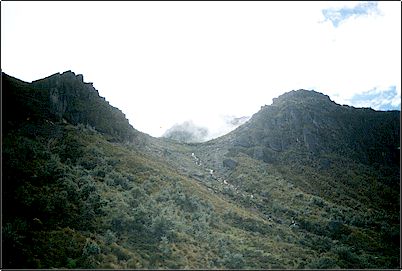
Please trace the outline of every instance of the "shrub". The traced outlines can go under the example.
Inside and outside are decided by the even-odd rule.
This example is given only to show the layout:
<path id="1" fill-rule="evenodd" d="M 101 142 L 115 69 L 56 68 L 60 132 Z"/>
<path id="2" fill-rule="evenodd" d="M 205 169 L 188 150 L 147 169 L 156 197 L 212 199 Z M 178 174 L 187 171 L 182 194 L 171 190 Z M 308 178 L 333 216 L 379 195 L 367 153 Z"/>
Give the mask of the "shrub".
<path id="1" fill-rule="evenodd" d="M 116 234 L 112 231 L 109 228 L 104 235 L 105 239 L 107 245 L 111 245 L 111 244 L 116 242 L 117 240 Z"/>
<path id="2" fill-rule="evenodd" d="M 127 179 L 123 175 L 118 172 L 114 171 L 109 172 L 105 178 L 106 182 L 109 186 L 115 186 L 113 187 L 119 186 L 125 190 L 126 190 L 130 189 L 130 185 Z"/>
<path id="3" fill-rule="evenodd" d="M 335 259 L 330 258 L 326 257 L 323 257 L 316 260 L 314 260 L 306 266 L 307 268 L 316 269 L 338 269 L 340 268 L 337 264 L 335 260 Z"/>
<path id="4" fill-rule="evenodd" d="M 332 249 L 333 252 L 338 255 L 339 259 L 343 261 L 344 262 L 341 267 L 342 268 L 360 268 L 363 266 L 359 266 L 359 258 L 354 252 L 353 253 L 351 248 L 347 246 L 341 245 L 342 246 L 338 246 Z"/>
<path id="5" fill-rule="evenodd" d="M 310 198 L 310 203 L 317 206 L 322 208 L 323 207 L 325 206 L 325 203 L 323 199 L 319 197 L 315 196 L 312 196 L 311 200 Z"/>
<path id="6" fill-rule="evenodd" d="M 163 236 L 166 236 L 171 229 L 172 229 L 173 225 L 172 221 L 165 217 L 160 215 L 159 215 L 153 219 L 151 226 L 151 233 L 155 241 L 159 242 Z"/>
<path id="7" fill-rule="evenodd" d="M 98 244 L 94 241 L 87 238 L 87 240 L 83 249 L 83 256 L 87 256 L 96 255 L 100 254 L 101 250 Z"/>
<path id="8" fill-rule="evenodd" d="M 245 261 L 244 263 L 243 255 L 239 253 L 228 253 L 224 255 L 223 261 L 225 266 L 230 269 L 243 269 L 244 267 Z"/>

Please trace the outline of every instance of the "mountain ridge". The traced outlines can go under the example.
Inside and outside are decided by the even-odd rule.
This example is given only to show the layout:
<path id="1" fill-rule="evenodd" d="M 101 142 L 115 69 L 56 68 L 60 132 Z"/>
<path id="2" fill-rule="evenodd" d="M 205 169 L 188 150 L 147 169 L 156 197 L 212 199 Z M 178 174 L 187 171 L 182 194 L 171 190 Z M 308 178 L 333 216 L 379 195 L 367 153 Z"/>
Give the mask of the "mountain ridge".
<path id="1" fill-rule="evenodd" d="M 258 134 L 265 134 L 264 138 L 260 135 L 252 135 L 248 132 L 244 135 L 238 135 L 233 145 L 249 147 L 259 141 L 266 140 L 263 144 L 273 151 L 280 152 L 298 144 L 307 151 L 313 153 L 317 153 L 337 151 L 347 155 L 346 149 L 358 151 L 363 160 L 368 160 L 368 154 L 363 154 L 362 149 L 371 147 L 370 142 L 376 142 L 380 137 L 382 121 L 379 115 L 388 118 L 387 123 L 393 127 L 389 136 L 381 144 L 388 144 L 387 153 L 393 153 L 389 159 L 396 159 L 399 145 L 400 133 L 399 129 L 400 111 L 377 111 L 370 109 L 359 109 L 347 106 L 341 106 L 330 100 L 328 96 L 314 91 L 300 90 L 283 94 L 273 101 L 272 105 L 263 106 L 259 112 L 255 113 L 245 126 L 238 130 L 259 129 Z M 337 142 L 342 141 L 348 143 L 344 147 Z M 358 129 L 364 129 L 360 133 L 354 128 L 360 125 Z M 286 134 L 285 138 L 279 134 Z M 250 136 L 255 138 L 249 140 Z M 371 136 L 368 140 L 364 139 Z"/>
<path id="2" fill-rule="evenodd" d="M 261 269 L 396 268 L 400 263 L 398 243 L 400 235 L 399 164 L 400 112 L 381 112 L 338 105 L 327 96 L 314 91 L 300 90 L 283 94 L 257 112 L 245 123 L 228 134 L 203 143 L 182 143 L 167 139 L 150 137 L 132 128 L 122 112 L 108 104 L 89 83 L 84 83 L 83 77 L 68 71 L 28 83 L 2 73 L 3 109 L 3 210 L 4 266 L 8 268 L 155 268 Z M 94 108 L 104 113 L 94 116 Z"/>
<path id="3" fill-rule="evenodd" d="M 83 75 L 77 75 L 71 71 L 67 71 L 62 73 L 56 73 L 42 79 L 36 80 L 31 83 L 24 82 L 20 80 L 14 80 L 6 74 L 2 72 L 2 77 L 11 79 L 9 80 L 4 80 L 6 84 L 19 84 L 30 87 L 32 89 L 37 89 L 35 93 L 42 92 L 41 96 L 36 97 L 49 112 L 51 118 L 58 121 L 63 120 L 76 124 L 90 125 L 101 132 L 108 134 L 115 140 L 131 140 L 140 133 L 131 126 L 122 111 L 117 108 L 112 106 L 106 101 L 104 97 L 99 96 L 98 91 L 94 88 L 92 83 L 86 83 L 83 79 Z M 5 111 L 12 112 L 16 110 L 12 104 Z M 114 121 L 106 121 L 106 119 Z"/>

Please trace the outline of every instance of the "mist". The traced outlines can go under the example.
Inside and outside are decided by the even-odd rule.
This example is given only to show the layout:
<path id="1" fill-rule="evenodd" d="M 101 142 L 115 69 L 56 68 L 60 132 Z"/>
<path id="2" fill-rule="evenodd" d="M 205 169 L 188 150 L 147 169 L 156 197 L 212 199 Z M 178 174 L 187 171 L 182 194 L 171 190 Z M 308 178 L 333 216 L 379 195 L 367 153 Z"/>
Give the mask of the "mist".
<path id="1" fill-rule="evenodd" d="M 166 130 L 162 137 L 172 139 L 180 142 L 191 143 L 203 142 L 219 137 L 228 133 L 232 131 L 250 119 L 250 117 L 246 116 L 238 117 L 225 115 L 217 119 L 214 126 L 210 125 L 209 127 L 196 123 L 192 120 L 188 120 L 181 123 L 174 124 L 172 127 Z"/>

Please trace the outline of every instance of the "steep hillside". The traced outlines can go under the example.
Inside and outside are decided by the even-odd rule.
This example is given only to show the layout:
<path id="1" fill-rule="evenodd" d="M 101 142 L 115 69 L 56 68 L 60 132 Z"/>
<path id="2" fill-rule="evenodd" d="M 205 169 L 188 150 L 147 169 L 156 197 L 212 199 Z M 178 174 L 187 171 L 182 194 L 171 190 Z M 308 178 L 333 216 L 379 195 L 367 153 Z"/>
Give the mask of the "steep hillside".
<path id="1" fill-rule="evenodd" d="M 152 138 L 132 128 L 121 111 L 109 105 L 92 86 L 70 71 L 29 83 L 2 74 L 3 107 L 2 186 L 3 220 L 3 268 L 227 268 L 231 269 L 310 268 L 397 268 L 399 264 L 399 135 L 399 112 L 380 112 L 337 105 L 326 96 L 312 91 L 299 90 L 282 95 L 269 106 L 265 106 L 246 123 L 227 135 L 209 142 L 188 144 L 162 138 Z"/>
<path id="2" fill-rule="evenodd" d="M 46 78 L 35 81 L 30 84 L 23 82 L 4 73 L 2 75 L 4 94 L 3 98 L 7 101 L 4 105 L 5 119 L 7 120 L 5 128 L 7 131 L 10 125 L 18 125 L 24 120 L 33 121 L 46 119 L 53 121 L 61 121 L 68 122 L 75 125 L 79 123 L 93 127 L 104 134 L 108 135 L 110 139 L 121 141 L 129 141 L 139 134 L 128 122 L 123 113 L 118 109 L 110 105 L 104 98 L 99 96 L 98 91 L 93 87 L 92 83 L 84 83 L 82 75 L 75 75 L 72 71 L 67 71 L 61 74 L 57 73 Z"/>
<path id="3" fill-rule="evenodd" d="M 330 100 L 328 96 L 313 91 L 299 90 L 287 93 L 275 99 L 272 105 L 262 107 L 247 123 L 227 135 L 199 146 L 198 151 L 201 160 L 210 168 L 222 173 L 222 178 L 227 178 L 233 186 L 253 194 L 254 208 L 262 214 L 270 216 L 273 212 L 288 223 L 298 225 L 298 229 L 319 238 L 328 237 L 340 244 L 348 247 L 352 253 L 366 253 L 381 254 L 394 255 L 394 266 L 398 264 L 400 215 L 400 111 L 377 112 L 371 109 L 356 108 L 338 105 Z M 284 182 L 270 180 L 269 175 L 278 175 Z M 271 204 L 264 204 L 267 199 Z"/>
<path id="4" fill-rule="evenodd" d="M 255 158 L 269 162 L 286 152 L 292 150 L 314 157 L 323 157 L 329 154 L 333 154 L 358 161 L 365 164 L 376 164 L 398 166 L 400 128 L 399 130 L 400 111 L 380 112 L 365 108 L 355 108 L 347 106 L 340 106 L 330 100 L 328 96 L 313 91 L 299 90 L 284 94 L 274 100 L 272 105 L 263 107 L 259 112 L 254 115 L 252 120 L 236 132 L 236 137 L 232 143 L 233 147 L 262 148 L 262 153 L 254 153 Z"/>

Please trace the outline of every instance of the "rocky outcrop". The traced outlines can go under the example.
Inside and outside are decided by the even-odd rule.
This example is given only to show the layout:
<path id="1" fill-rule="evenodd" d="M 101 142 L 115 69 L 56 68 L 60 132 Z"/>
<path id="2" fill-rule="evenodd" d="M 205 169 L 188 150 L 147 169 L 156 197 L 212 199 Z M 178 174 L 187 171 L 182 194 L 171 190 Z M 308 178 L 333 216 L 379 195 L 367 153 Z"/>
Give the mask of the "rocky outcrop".
<path id="1" fill-rule="evenodd" d="M 360 109 L 347 106 L 341 106 L 330 100 L 328 96 L 314 91 L 299 90 L 286 93 L 273 100 L 273 104 L 264 106 L 249 121 L 227 136 L 230 141 L 231 150 L 235 153 L 240 151 L 252 157 L 269 163 L 277 160 L 278 157 L 300 154 L 315 157 L 335 154 L 352 159 L 358 159 L 364 163 L 378 162 L 377 156 L 384 157 L 383 163 L 397 163 L 398 158 L 400 111 L 383 112 L 365 108 Z"/>
<path id="2" fill-rule="evenodd" d="M 73 124 L 80 123 L 91 126 L 100 132 L 108 134 L 120 140 L 131 140 L 135 132 L 134 128 L 130 125 L 124 114 L 118 109 L 112 106 L 102 97 L 100 97 L 98 91 L 94 88 L 92 83 L 85 83 L 82 75 L 68 71 L 62 73 L 58 73 L 31 83 L 34 88 L 42 89 L 48 91 L 48 98 L 50 105 L 51 112 L 61 120 L 63 119 Z"/>
<path id="3" fill-rule="evenodd" d="M 75 123 L 86 122 L 77 114 L 80 110 L 79 106 L 80 102 L 92 102 L 99 97 L 98 91 L 93 87 L 92 83 L 84 83 L 82 75 L 76 75 L 72 71 L 67 71 L 62 74 L 58 73 L 45 78 L 38 80 L 32 82 L 32 86 L 38 88 L 47 89 L 49 92 L 49 97 L 51 108 L 55 115 L 61 117 L 65 117 Z"/>
<path id="4" fill-rule="evenodd" d="M 231 170 L 235 169 L 238 163 L 235 160 L 231 159 L 227 159 L 223 160 L 223 166 Z"/>

